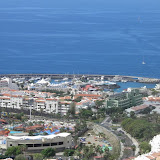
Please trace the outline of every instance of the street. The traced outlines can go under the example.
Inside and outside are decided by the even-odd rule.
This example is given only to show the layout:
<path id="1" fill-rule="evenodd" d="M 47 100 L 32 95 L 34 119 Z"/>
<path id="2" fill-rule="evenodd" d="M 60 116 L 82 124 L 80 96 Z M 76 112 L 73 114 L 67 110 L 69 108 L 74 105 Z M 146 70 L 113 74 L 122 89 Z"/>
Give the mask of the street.
<path id="1" fill-rule="evenodd" d="M 133 142 L 132 141 L 122 130 L 113 130 L 111 126 L 112 126 L 112 124 L 111 119 L 108 115 L 105 120 L 101 123 L 101 126 L 105 127 L 105 128 L 115 134 L 119 140 L 123 143 L 124 147 L 123 155 L 122 155 L 120 159 L 122 160 L 129 157 L 133 157 L 134 155 L 134 151 L 132 149 Z"/>

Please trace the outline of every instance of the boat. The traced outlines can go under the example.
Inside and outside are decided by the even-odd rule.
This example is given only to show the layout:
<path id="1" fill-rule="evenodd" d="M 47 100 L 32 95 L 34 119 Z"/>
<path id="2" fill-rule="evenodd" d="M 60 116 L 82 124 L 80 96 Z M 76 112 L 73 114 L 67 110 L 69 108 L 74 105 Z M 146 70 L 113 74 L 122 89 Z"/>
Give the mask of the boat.
<path id="1" fill-rule="evenodd" d="M 69 79 L 67 78 L 63 78 L 63 81 L 67 81 Z"/>
<path id="2" fill-rule="evenodd" d="M 145 65 L 146 64 L 144 60 L 144 55 L 143 58 L 142 64 Z"/>
<path id="3" fill-rule="evenodd" d="M 53 80 L 56 82 L 60 82 L 60 80 L 56 79 L 57 80 Z"/>

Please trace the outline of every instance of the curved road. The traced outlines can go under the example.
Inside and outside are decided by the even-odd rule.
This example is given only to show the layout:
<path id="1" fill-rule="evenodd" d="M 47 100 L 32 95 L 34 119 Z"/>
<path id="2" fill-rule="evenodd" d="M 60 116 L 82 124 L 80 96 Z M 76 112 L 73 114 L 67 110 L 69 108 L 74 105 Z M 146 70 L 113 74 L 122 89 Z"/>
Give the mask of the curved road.
<path id="1" fill-rule="evenodd" d="M 119 130 L 112 130 L 111 125 L 112 127 L 111 119 L 108 115 L 105 120 L 101 123 L 101 126 L 105 127 L 108 130 L 115 134 L 119 139 L 119 141 L 120 139 L 122 143 L 123 141 L 123 145 L 124 149 L 123 147 L 124 150 L 122 150 L 123 152 L 120 158 L 120 160 L 122 160 L 129 157 L 132 157 L 138 154 L 139 150 L 137 141 L 124 131 L 123 132 L 122 128 L 119 128 Z M 134 151 L 132 150 L 132 146 L 134 145 L 136 146 L 136 150 Z"/>

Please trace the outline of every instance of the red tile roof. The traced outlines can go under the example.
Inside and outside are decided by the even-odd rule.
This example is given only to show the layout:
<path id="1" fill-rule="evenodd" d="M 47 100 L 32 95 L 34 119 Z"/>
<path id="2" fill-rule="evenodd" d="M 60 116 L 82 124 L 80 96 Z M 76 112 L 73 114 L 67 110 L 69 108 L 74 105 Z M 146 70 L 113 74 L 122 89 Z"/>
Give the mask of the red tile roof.
<path id="1" fill-rule="evenodd" d="M 7 97 L 0 97 L 0 99 L 8 99 L 9 100 L 11 98 Z"/>
<path id="2" fill-rule="evenodd" d="M 10 97 L 12 95 L 10 94 L 4 93 L 3 96 L 7 96 Z"/>
<path id="3" fill-rule="evenodd" d="M 51 101 L 55 101 L 57 99 L 51 98 L 46 98 L 46 100 Z"/>
<path id="4" fill-rule="evenodd" d="M 30 126 L 25 128 L 27 131 L 39 129 L 44 129 L 44 126 L 40 125 L 36 125 L 34 126 Z"/>
<path id="5" fill-rule="evenodd" d="M 0 122 L 5 123 L 6 123 L 8 122 L 2 119 L 0 119 Z"/>
<path id="6" fill-rule="evenodd" d="M 78 94 L 74 96 L 79 97 L 97 97 L 97 98 L 102 96 L 98 95 L 92 94 Z"/>
<path id="7" fill-rule="evenodd" d="M 11 97 L 23 97 L 20 95 L 11 95 Z"/>
<path id="8" fill-rule="evenodd" d="M 131 109 L 133 109 L 135 111 L 142 110 L 149 107 L 148 105 L 139 105 L 141 106 L 131 107 Z"/>

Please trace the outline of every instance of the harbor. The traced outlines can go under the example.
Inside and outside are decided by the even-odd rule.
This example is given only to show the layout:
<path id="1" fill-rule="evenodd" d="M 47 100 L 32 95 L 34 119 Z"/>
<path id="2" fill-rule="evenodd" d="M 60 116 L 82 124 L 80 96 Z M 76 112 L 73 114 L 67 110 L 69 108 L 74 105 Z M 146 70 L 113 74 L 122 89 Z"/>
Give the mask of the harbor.
<path id="1" fill-rule="evenodd" d="M 105 80 L 107 80 L 115 82 L 132 82 L 149 83 L 159 83 L 160 81 L 160 79 L 154 78 L 141 77 L 133 76 L 114 75 L 107 75 L 91 74 L 75 74 L 77 75 L 73 74 L 0 74 L 0 78 L 4 77 L 8 77 L 13 79 L 14 78 L 23 78 L 27 79 L 40 77 L 41 78 L 59 79 L 61 79 L 59 80 L 63 79 L 68 78 L 66 79 L 81 78 L 83 77 L 88 78 L 92 78 L 99 79 L 99 80 L 103 78 Z"/>

